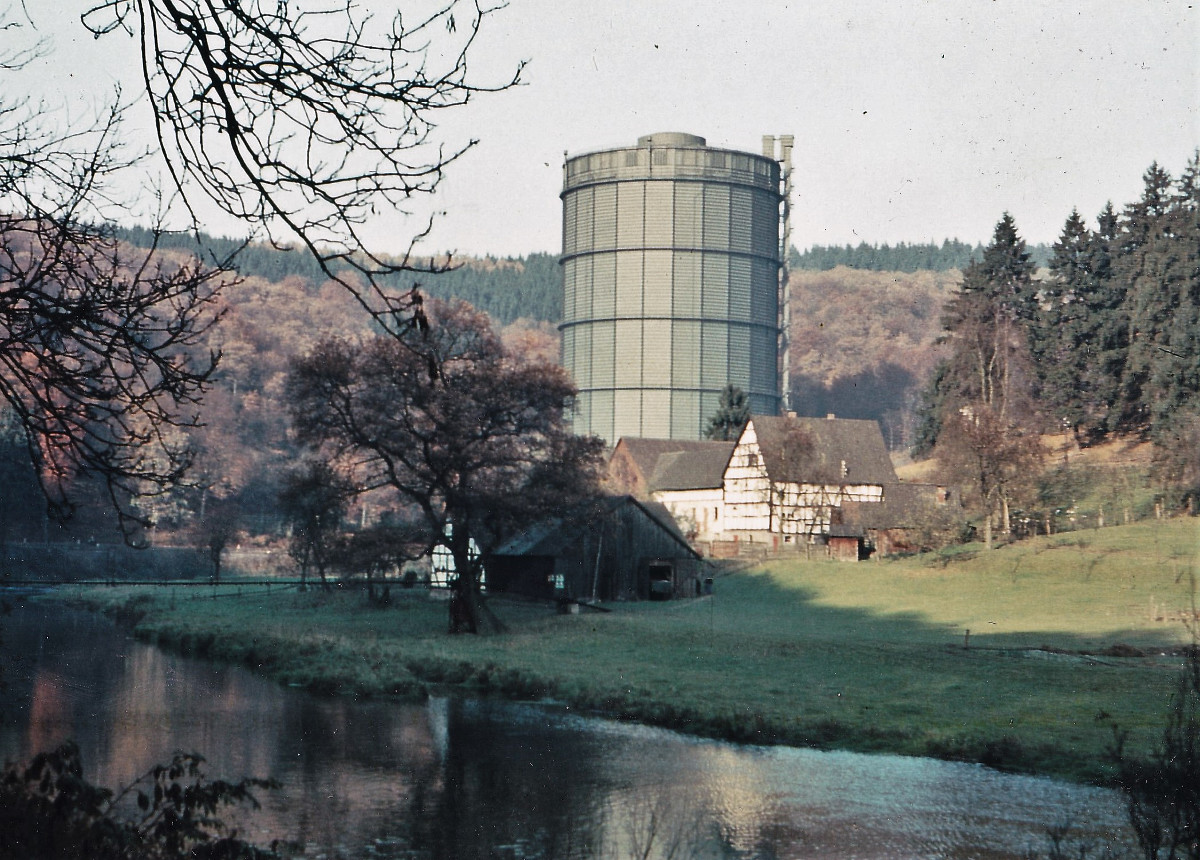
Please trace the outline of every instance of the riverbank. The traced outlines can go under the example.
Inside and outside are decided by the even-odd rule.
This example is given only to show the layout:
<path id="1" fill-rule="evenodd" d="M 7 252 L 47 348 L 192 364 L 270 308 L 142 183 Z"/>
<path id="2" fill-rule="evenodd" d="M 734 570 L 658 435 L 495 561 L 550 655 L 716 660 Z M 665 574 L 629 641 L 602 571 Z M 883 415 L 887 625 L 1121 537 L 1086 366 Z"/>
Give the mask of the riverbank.
<path id="1" fill-rule="evenodd" d="M 238 662 L 288 684 L 332 694 L 417 697 L 444 685 L 523 699 L 543 699 L 700 735 L 750 742 L 930 756 L 1088 781 L 1104 781 L 1114 725 L 1130 731 L 1132 749 L 1144 749 L 1157 738 L 1188 635 L 1197 531 L 1196 520 L 1172 520 L 1041 538 L 995 551 L 858 564 L 783 562 L 717 579 L 714 596 L 683 602 L 611 605 L 613 612 L 558 615 L 545 606 L 492 601 L 510 632 L 488 637 L 447 636 L 447 606 L 422 591 L 395 590 L 391 607 L 371 606 L 360 593 L 280 590 L 247 587 L 68 589 L 57 594 L 120 617 L 139 637 L 188 654 Z"/>

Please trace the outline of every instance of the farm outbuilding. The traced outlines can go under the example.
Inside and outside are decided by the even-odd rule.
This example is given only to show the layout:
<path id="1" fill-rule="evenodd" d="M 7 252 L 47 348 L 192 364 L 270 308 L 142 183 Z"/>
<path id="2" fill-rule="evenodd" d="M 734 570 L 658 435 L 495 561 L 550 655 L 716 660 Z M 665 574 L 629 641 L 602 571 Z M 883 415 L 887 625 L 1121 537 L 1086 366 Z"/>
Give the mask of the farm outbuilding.
<path id="1" fill-rule="evenodd" d="M 662 599 L 702 594 L 705 564 L 688 543 L 668 510 L 659 503 L 639 501 L 631 496 L 615 496 L 594 500 L 563 516 L 543 522 L 514 537 L 489 556 L 487 563 L 489 591 L 543 599 L 589 600 L 617 600 Z"/>

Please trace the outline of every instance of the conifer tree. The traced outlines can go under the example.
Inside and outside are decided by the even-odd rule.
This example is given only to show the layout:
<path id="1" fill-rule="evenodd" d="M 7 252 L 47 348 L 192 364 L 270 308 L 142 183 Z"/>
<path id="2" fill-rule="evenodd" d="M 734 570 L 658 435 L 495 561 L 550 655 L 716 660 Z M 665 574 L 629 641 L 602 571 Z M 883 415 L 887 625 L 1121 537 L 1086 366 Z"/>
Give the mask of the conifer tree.
<path id="1" fill-rule="evenodd" d="M 1089 288 L 1081 297 L 1087 323 L 1081 346 L 1085 354 L 1082 360 L 1085 371 L 1082 381 L 1090 422 L 1081 428 L 1089 438 L 1098 438 L 1117 426 L 1120 414 L 1119 405 L 1120 386 L 1128 345 L 1128 321 L 1123 310 L 1127 290 L 1125 282 L 1117 276 L 1114 266 L 1119 253 L 1120 233 L 1119 219 L 1110 201 L 1097 217 L 1097 229 L 1092 235 L 1088 259 L 1088 267 L 1092 276 Z"/>
<path id="2" fill-rule="evenodd" d="M 1011 216 L 1005 212 L 995 229 L 992 242 L 985 248 L 982 258 L 967 267 L 958 293 L 949 301 L 943 323 L 952 346 L 951 368 L 946 380 L 960 399 L 978 401 L 1004 416 L 1019 390 L 1015 383 L 1028 361 L 1027 325 L 1037 309 L 1033 281 L 1034 265 Z"/>
<path id="3" fill-rule="evenodd" d="M 1084 370 L 1079 361 L 1084 357 L 1083 340 L 1088 322 L 1080 297 L 1088 292 L 1091 279 L 1089 264 L 1091 237 L 1082 217 L 1074 209 L 1065 223 L 1049 264 L 1051 277 L 1042 283 L 1030 330 L 1030 352 L 1036 369 L 1042 406 L 1054 421 L 1070 427 L 1077 427 L 1084 418 L 1085 410 L 1080 394 L 1080 383 Z"/>
<path id="4" fill-rule="evenodd" d="M 706 438 L 713 440 L 728 441 L 737 440 L 750 417 L 749 403 L 746 393 L 736 385 L 727 384 L 720 393 L 718 409 L 711 419 L 705 433 Z"/>
<path id="5" fill-rule="evenodd" d="M 1149 432 L 1155 422 L 1165 418 L 1187 399 L 1183 390 L 1187 383 L 1177 386 L 1171 377 L 1175 367 L 1174 358 L 1187 359 L 1186 335 L 1171 324 L 1177 316 L 1188 316 L 1189 306 L 1194 303 L 1189 294 L 1189 283 L 1195 280 L 1196 251 L 1187 247 L 1185 236 L 1189 231 L 1185 210 L 1172 206 L 1171 176 L 1155 163 L 1145 172 L 1142 199 L 1126 208 L 1122 226 L 1122 255 L 1115 274 L 1129 286 L 1122 310 L 1128 321 L 1128 349 L 1120 390 L 1119 430 Z"/>
<path id="6" fill-rule="evenodd" d="M 942 375 L 942 391 L 933 393 L 942 403 L 937 452 L 978 503 L 990 549 L 992 519 L 999 515 L 1002 531 L 1010 532 L 1010 510 L 1019 497 L 1032 490 L 1027 477 L 1036 473 L 1040 454 L 1034 430 L 1035 409 L 1028 394 L 1031 380 L 1028 331 L 1038 307 L 1033 282 L 1034 265 L 1009 213 L 1004 213 L 980 261 L 972 263 L 965 271 L 960 289 L 949 304 L 943 321 L 952 352 Z"/>

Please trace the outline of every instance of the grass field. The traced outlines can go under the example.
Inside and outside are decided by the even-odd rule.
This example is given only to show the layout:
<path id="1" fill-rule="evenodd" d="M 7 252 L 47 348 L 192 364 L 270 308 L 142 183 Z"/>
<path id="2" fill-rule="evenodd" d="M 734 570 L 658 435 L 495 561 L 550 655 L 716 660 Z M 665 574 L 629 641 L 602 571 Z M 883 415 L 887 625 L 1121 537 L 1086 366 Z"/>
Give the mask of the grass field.
<path id="1" fill-rule="evenodd" d="M 975 551 L 858 564 L 783 562 L 717 578 L 714 596 L 678 602 L 615 605 L 613 612 L 558 616 L 544 606 L 492 601 L 510 632 L 484 637 L 446 635 L 446 604 L 412 590 L 385 609 L 368 606 L 361 594 L 242 589 L 107 589 L 76 595 L 136 622 L 139 635 L 189 653 L 241 662 L 286 682 L 329 693 L 419 695 L 431 685 L 447 684 L 523 698 L 547 699 L 700 734 L 747 741 L 930 755 L 1085 780 L 1103 780 L 1113 725 L 1130 730 L 1134 748 L 1145 748 L 1157 737 L 1190 634 L 1200 523 L 1178 518 L 1035 539 L 987 553 Z"/>

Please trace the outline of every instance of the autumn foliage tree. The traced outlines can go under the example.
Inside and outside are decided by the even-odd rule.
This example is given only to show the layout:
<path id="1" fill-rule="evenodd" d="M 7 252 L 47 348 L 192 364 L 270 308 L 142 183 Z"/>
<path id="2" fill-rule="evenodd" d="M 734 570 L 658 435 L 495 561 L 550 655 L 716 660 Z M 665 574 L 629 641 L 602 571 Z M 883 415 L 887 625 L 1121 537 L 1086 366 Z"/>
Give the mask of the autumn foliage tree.
<path id="1" fill-rule="evenodd" d="M 480 598 L 480 573 L 490 551 L 520 527 L 566 508 L 596 491 L 603 443 L 598 438 L 573 436 L 564 422 L 564 412 L 576 391 L 567 374 L 556 364 L 520 361 L 506 351 L 485 316 L 464 303 L 428 302 L 429 326 L 412 326 L 402 338 L 384 334 L 361 341 L 330 337 L 294 361 L 288 387 L 292 421 L 301 441 L 344 467 L 360 490 L 392 488 L 420 520 L 425 546 L 443 545 L 451 553 L 456 567 L 455 604 L 466 613 L 469 629 L 476 631 L 485 617 Z"/>
<path id="2" fill-rule="evenodd" d="M 961 406 L 959 412 L 944 417 L 937 449 L 938 457 L 949 479 L 964 490 L 982 515 L 985 545 L 990 550 L 993 546 L 993 523 L 998 515 L 1004 532 L 1011 531 L 1010 514 L 1015 500 L 1029 498 L 1035 489 L 1034 482 L 1040 471 L 1043 453 L 1038 433 L 1020 426 L 986 404 L 974 403 Z"/>

